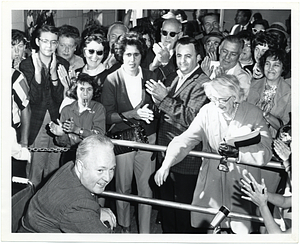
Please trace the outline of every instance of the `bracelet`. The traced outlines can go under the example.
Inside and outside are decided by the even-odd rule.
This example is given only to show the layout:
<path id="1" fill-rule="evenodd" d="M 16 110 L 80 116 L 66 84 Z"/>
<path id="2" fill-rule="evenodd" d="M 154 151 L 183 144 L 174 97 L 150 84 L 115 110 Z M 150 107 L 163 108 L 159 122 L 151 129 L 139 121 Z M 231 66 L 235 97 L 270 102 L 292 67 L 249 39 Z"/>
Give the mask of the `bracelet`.
<path id="1" fill-rule="evenodd" d="M 128 121 L 128 119 L 121 113 L 119 113 L 119 115 L 123 121 Z"/>
<path id="2" fill-rule="evenodd" d="M 57 82 L 59 79 L 58 78 L 54 80 L 51 79 L 51 82 Z"/>

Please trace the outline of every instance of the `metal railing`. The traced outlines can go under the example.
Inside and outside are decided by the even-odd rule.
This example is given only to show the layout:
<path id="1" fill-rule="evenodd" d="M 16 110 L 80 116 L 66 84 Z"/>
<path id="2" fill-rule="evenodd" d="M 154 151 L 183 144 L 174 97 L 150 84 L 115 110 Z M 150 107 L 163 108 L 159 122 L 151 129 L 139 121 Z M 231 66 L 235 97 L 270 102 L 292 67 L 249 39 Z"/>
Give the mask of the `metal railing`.
<path id="1" fill-rule="evenodd" d="M 157 151 L 164 152 L 167 150 L 167 146 L 155 145 L 153 145 L 142 143 L 131 141 L 115 139 L 111 139 L 114 145 L 125 146 L 150 151 Z M 190 156 L 201 157 L 209 158 L 217 160 L 219 160 L 223 157 L 221 155 L 217 154 L 210 153 L 198 151 L 190 151 L 188 155 Z M 271 161 L 264 166 L 260 166 L 252 164 L 240 163 L 237 164 L 251 165 L 250 166 L 266 168 L 285 169 L 283 165 L 279 162 Z M 237 158 L 231 158 L 229 157 L 227 161 L 236 163 Z"/>

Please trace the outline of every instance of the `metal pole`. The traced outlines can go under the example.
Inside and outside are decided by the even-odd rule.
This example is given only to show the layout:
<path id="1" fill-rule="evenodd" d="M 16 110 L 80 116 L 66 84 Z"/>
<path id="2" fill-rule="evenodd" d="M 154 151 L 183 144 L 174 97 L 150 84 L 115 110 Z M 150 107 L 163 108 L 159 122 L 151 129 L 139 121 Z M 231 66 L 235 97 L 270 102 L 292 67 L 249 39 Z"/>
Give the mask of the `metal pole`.
<path id="1" fill-rule="evenodd" d="M 153 145 L 131 141 L 115 139 L 111 139 L 111 140 L 115 145 L 132 147 L 135 148 L 150 151 L 165 151 L 167 150 L 167 146 L 155 145 Z M 217 154 L 210 153 L 197 151 L 190 151 L 188 155 L 198 157 L 202 157 L 209 158 L 217 160 L 219 160 L 223 157 L 221 155 Z M 270 168 L 283 169 L 284 169 L 284 167 L 280 162 L 276 162 L 272 161 L 267 163 L 268 164 L 262 167 Z M 236 158 L 228 158 L 227 162 L 232 162 L 236 163 Z M 261 167 L 256 165 L 251 164 L 239 163 L 240 164 L 248 165 L 256 167 Z"/>
<path id="2" fill-rule="evenodd" d="M 162 200 L 143 197 L 135 196 L 136 195 L 125 194 L 115 193 L 117 192 L 104 191 L 103 193 L 99 194 L 102 197 L 108 197 L 117 198 L 118 200 L 133 201 L 138 202 L 143 204 L 156 205 L 166 207 L 174 208 L 178 209 L 191 211 L 203 213 L 215 215 L 220 210 L 211 208 L 205 208 L 197 206 L 186 204 Z M 236 213 L 230 212 L 228 216 L 230 218 L 240 219 L 245 220 L 263 223 L 263 218 L 261 217 L 254 216 L 250 216 L 243 214 Z"/>

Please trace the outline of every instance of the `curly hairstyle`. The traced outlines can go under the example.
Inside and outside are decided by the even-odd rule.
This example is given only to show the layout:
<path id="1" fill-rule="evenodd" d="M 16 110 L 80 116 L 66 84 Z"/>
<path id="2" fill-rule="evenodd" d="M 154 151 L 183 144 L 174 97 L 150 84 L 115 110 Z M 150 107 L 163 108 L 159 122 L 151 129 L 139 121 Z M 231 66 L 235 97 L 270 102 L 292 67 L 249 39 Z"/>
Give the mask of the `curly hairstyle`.
<path id="1" fill-rule="evenodd" d="M 147 48 L 145 41 L 142 36 L 142 35 L 136 32 L 132 31 L 131 31 L 121 36 L 120 37 L 117 42 L 120 46 L 120 53 L 123 58 L 123 56 L 127 45 L 136 46 L 140 53 L 141 53 L 142 59 L 142 61 L 146 54 Z M 123 60 L 122 61 L 123 63 Z"/>
<path id="2" fill-rule="evenodd" d="M 84 73 L 80 73 L 77 78 L 75 82 L 72 84 L 70 88 L 67 92 L 67 96 L 76 100 L 78 100 L 77 94 L 77 90 L 78 84 L 84 85 L 82 84 L 87 83 L 91 85 L 93 89 L 93 95 L 92 100 L 94 100 L 99 97 L 100 92 L 100 88 L 95 81 L 94 78 L 89 75 Z"/>
<path id="3" fill-rule="evenodd" d="M 281 75 L 282 76 L 283 76 L 289 72 L 289 61 L 288 56 L 285 50 L 281 49 L 270 49 L 266 51 L 259 60 L 259 66 L 262 72 L 264 72 L 264 67 L 266 63 L 267 58 L 271 57 L 273 59 L 271 60 L 277 61 L 277 60 L 281 62 L 283 67 L 283 71 Z"/>
<path id="4" fill-rule="evenodd" d="M 236 98 L 236 102 L 238 103 L 242 101 L 244 96 L 244 89 L 240 87 L 240 84 L 238 80 L 235 75 L 222 74 L 209 81 L 204 83 L 203 85 L 205 93 L 207 97 L 210 97 L 211 93 L 211 89 L 215 90 L 216 91 L 220 94 L 226 95 L 229 96 L 235 96 Z"/>

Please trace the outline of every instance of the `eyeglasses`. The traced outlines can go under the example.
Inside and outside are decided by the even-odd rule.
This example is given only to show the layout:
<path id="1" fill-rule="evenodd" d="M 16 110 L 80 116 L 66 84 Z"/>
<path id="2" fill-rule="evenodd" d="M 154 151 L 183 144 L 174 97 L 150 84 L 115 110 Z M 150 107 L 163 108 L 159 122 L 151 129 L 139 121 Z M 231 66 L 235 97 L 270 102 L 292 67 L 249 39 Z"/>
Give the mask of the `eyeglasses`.
<path id="1" fill-rule="evenodd" d="M 161 33 L 163 36 L 167 36 L 169 33 L 170 37 L 174 38 L 176 35 L 180 33 L 181 32 L 170 32 L 162 30 Z"/>
<path id="2" fill-rule="evenodd" d="M 46 44 L 50 44 L 54 46 L 57 46 L 58 45 L 58 41 L 56 40 L 51 40 L 38 38 L 42 43 Z"/>
<path id="3" fill-rule="evenodd" d="M 90 49 L 86 49 L 90 55 L 92 55 L 96 52 L 97 55 L 99 56 L 103 55 L 104 51 L 103 53 L 103 50 L 98 50 Z"/>
<path id="4" fill-rule="evenodd" d="M 208 100 L 211 100 L 213 102 L 219 101 L 217 102 L 223 104 L 227 103 L 232 96 L 231 96 L 227 98 L 217 98 L 213 96 L 212 96 L 208 98 L 210 99 Z"/>
<path id="5" fill-rule="evenodd" d="M 264 29 L 260 29 L 252 28 L 253 35 L 254 34 L 255 34 L 261 31 L 264 32 L 266 31 Z"/>

